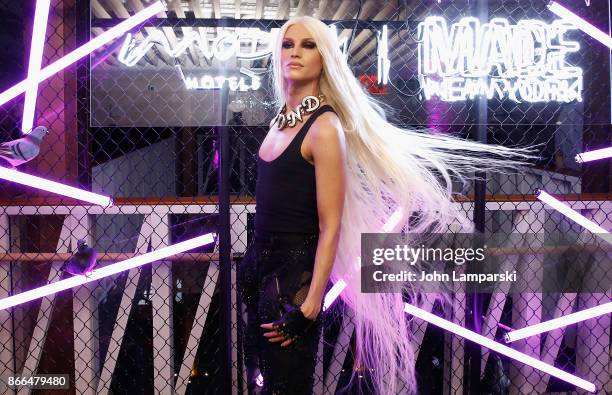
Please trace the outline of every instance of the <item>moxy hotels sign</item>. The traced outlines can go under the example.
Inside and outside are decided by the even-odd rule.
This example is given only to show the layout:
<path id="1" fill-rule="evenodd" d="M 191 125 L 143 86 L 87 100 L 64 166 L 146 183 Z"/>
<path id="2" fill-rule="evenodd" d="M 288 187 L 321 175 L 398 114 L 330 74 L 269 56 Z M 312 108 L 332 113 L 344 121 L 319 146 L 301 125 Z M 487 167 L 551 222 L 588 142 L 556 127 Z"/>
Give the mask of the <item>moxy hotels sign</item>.
<path id="1" fill-rule="evenodd" d="M 557 20 L 549 24 L 536 20 L 522 20 L 513 26 L 504 18 L 495 18 L 483 25 L 475 17 L 466 17 L 448 27 L 445 18 L 433 16 L 427 18 L 418 25 L 418 71 L 420 84 L 426 101 L 435 95 L 444 101 L 457 101 L 473 99 L 478 96 L 504 98 L 517 102 L 545 102 L 549 101 L 566 102 L 582 100 L 583 76 L 582 69 L 568 63 L 567 56 L 581 49 L 577 42 L 567 40 L 566 33 L 576 27 L 563 20 Z"/>

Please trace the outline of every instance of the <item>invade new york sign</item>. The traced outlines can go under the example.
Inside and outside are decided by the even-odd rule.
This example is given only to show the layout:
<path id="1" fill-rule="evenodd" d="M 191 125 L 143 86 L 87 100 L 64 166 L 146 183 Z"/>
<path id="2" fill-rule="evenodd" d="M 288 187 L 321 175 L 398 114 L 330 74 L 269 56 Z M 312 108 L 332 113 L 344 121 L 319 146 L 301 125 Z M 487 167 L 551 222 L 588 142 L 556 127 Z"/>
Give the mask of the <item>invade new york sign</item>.
<path id="1" fill-rule="evenodd" d="M 509 99 L 516 102 L 545 102 L 550 101 L 565 102 L 582 101 L 583 73 L 581 68 L 569 63 L 568 56 L 580 50 L 578 42 L 567 40 L 567 33 L 576 28 L 571 24 L 562 20 L 556 20 L 549 24 L 539 20 L 522 20 L 513 26 L 506 18 L 495 18 L 483 24 L 475 17 L 466 17 L 450 25 L 443 17 L 431 16 L 418 25 L 418 72 L 420 85 L 426 100 L 436 96 L 445 101 L 470 100 L 482 95 L 490 98 Z"/>

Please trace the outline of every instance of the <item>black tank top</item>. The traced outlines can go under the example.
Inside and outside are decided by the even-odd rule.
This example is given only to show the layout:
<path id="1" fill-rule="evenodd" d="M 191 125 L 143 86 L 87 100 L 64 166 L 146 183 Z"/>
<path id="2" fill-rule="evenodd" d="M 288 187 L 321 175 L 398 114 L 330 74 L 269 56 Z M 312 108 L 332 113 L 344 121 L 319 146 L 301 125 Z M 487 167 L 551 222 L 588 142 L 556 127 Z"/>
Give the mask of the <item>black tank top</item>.
<path id="1" fill-rule="evenodd" d="M 255 219 L 255 232 L 261 234 L 273 232 L 286 233 L 319 233 L 319 229 L 316 194 L 315 167 L 303 158 L 300 149 L 306 134 L 317 117 L 327 111 L 335 112 L 331 106 L 325 104 L 312 113 L 287 147 L 277 158 L 269 162 L 264 160 L 257 154 L 256 210 Z"/>

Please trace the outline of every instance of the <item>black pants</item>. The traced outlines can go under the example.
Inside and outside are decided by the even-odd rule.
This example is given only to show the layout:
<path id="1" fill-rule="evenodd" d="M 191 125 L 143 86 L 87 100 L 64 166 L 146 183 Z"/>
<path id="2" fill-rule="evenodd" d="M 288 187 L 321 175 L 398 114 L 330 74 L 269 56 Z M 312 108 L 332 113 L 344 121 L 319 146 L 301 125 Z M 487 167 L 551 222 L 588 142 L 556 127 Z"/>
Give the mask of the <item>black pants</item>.
<path id="1" fill-rule="evenodd" d="M 273 343 L 262 335 L 267 331 L 260 328 L 260 324 L 273 322 L 282 316 L 281 301 L 285 300 L 296 305 L 301 304 L 308 291 L 312 275 L 318 238 L 318 234 L 276 234 L 256 234 L 254 243 L 249 246 L 246 254 L 238 268 L 238 278 L 241 295 L 247 309 L 247 326 L 245 336 L 245 362 L 250 372 L 259 367 L 264 380 L 263 394 L 277 394 L 290 395 L 311 394 L 314 383 L 314 372 L 321 329 L 321 313 L 307 332 L 289 346 L 281 347 L 281 342 Z"/>

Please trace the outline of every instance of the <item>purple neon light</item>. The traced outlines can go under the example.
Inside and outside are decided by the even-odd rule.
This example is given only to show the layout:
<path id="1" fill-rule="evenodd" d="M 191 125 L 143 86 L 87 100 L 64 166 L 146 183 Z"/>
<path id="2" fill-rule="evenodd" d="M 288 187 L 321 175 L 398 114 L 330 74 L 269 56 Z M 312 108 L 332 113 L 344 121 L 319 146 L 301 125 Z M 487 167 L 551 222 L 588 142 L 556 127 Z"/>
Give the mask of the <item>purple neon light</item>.
<path id="1" fill-rule="evenodd" d="M 113 264 L 100 268 L 96 269 L 88 276 L 76 276 L 62 280 L 15 295 L 0 300 L 0 310 L 2 310 L 40 298 L 87 283 L 147 264 L 156 261 L 162 260 L 178 253 L 184 252 L 203 245 L 214 243 L 214 235 L 210 233 L 205 235 L 200 236 L 181 242 Z"/>
<path id="2" fill-rule="evenodd" d="M 593 161 L 612 157 L 612 146 L 607 148 L 600 149 L 584 152 L 576 155 L 575 158 L 576 162 L 581 163 Z"/>
<path id="3" fill-rule="evenodd" d="M 612 302 L 610 302 L 605 304 L 570 314 L 561 317 L 523 328 L 509 332 L 505 336 L 505 341 L 510 342 L 522 339 L 573 324 L 593 318 L 612 313 Z"/>
<path id="4" fill-rule="evenodd" d="M 567 20 L 584 32 L 603 44 L 612 49 L 612 37 L 598 29 L 588 22 L 566 8 L 554 1 L 551 1 L 548 5 L 549 10 L 561 18 Z"/>
<path id="5" fill-rule="evenodd" d="M 596 392 L 596 387 L 594 384 L 537 359 L 467 329 L 459 325 L 412 305 L 405 303 L 404 307 L 404 311 L 429 323 L 448 331 L 503 355 L 542 371 L 550 375 L 591 392 Z"/>
<path id="6" fill-rule="evenodd" d="M 334 302 L 338 298 L 342 291 L 346 288 L 347 284 L 344 280 L 340 279 L 340 280 L 336 282 L 324 297 L 324 301 L 323 310 L 327 310 Z M 403 212 L 401 208 L 399 208 L 389 217 L 383 226 L 383 231 L 388 232 L 394 229 L 397 224 L 401 220 Z M 357 270 L 360 266 L 360 259 L 358 256 L 357 261 Z"/>
<path id="7" fill-rule="evenodd" d="M 27 85 L 26 87 L 21 130 L 25 133 L 30 132 L 33 126 L 36 104 L 36 100 L 38 92 L 38 74 L 40 71 L 42 63 L 43 50 L 45 39 L 50 4 L 50 0 L 37 0 L 36 5 L 33 27 L 29 60 Z"/>
<path id="8" fill-rule="evenodd" d="M 405 303 L 404 311 L 427 322 L 488 348 L 491 350 L 526 364 L 534 368 L 591 392 L 595 392 L 596 388 L 594 384 L 573 375 L 544 362 L 499 343 L 474 332 L 466 329 L 452 322 L 439 317 L 415 306 Z M 341 280 L 334 285 L 334 287 L 342 281 L 342 284 L 329 303 L 330 306 L 340 293 L 347 285 Z M 325 304 L 327 304 L 327 294 Z M 333 289 L 328 293 L 328 296 Z"/>
<path id="9" fill-rule="evenodd" d="M 394 212 L 388 219 L 383 226 L 383 231 L 385 232 L 389 232 L 393 230 L 397 225 L 401 219 L 403 215 L 403 210 L 400 208 L 394 211 Z"/>
<path id="10" fill-rule="evenodd" d="M 113 202 L 111 197 L 106 196 L 73 187 L 43 178 L 24 173 L 14 169 L 10 169 L 0 166 L 0 178 L 5 180 L 54 193 L 105 207 L 113 206 Z"/>
<path id="11" fill-rule="evenodd" d="M 598 236 L 607 242 L 612 243 L 612 235 L 606 230 L 594 222 L 590 220 L 544 191 L 542 190 L 536 190 L 535 194 L 538 199 L 547 204 L 572 220 Z"/>
<path id="12" fill-rule="evenodd" d="M 596 388 L 594 384 L 587 381 L 528 355 L 515 350 L 507 346 L 487 338 L 481 335 L 466 329 L 458 325 L 410 304 L 405 303 L 404 308 L 405 312 L 428 322 L 441 328 L 479 344 L 501 354 L 526 364 L 534 368 L 584 389 L 595 393 Z M 340 279 L 325 296 L 324 303 L 324 310 L 330 307 L 347 285 L 345 281 Z M 396 223 L 401 216 L 401 212 L 398 208 L 388 220 L 383 227 L 383 229 L 390 230 Z"/>
<path id="13" fill-rule="evenodd" d="M 115 26 L 106 31 L 53 63 L 42 69 L 38 74 L 36 80 L 31 81 L 29 77 L 0 94 L 0 105 L 3 105 L 28 89 L 28 85 L 34 83 L 38 84 L 70 65 L 116 38 L 165 9 L 164 5 L 158 1 Z"/>
<path id="14" fill-rule="evenodd" d="M 344 280 L 340 279 L 340 280 L 336 282 L 324 297 L 324 302 L 323 309 L 324 311 L 328 309 L 338 297 L 342 291 L 346 288 L 347 284 Z"/>

